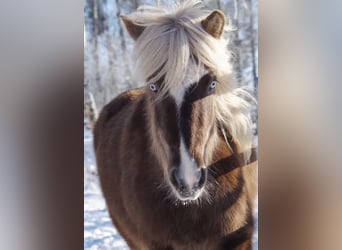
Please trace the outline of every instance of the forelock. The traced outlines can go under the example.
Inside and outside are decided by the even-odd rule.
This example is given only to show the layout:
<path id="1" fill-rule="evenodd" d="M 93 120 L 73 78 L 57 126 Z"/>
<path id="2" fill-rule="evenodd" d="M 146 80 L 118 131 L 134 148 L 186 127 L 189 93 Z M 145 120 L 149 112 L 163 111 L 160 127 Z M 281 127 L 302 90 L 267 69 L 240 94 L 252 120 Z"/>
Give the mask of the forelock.
<path id="1" fill-rule="evenodd" d="M 215 39 L 202 28 L 201 21 L 210 13 L 202 7 L 201 1 L 189 0 L 169 11 L 160 7 L 142 7 L 137 12 L 132 14 L 132 16 L 136 22 L 146 27 L 145 30 L 137 40 L 134 54 L 134 58 L 138 79 L 143 81 L 156 82 L 163 77 L 163 86 L 159 93 L 160 95 L 164 95 L 172 88 L 177 88 L 184 84 L 190 67 L 193 71 L 194 76 L 199 79 L 205 66 L 215 73 L 220 74 L 222 70 L 226 73 L 231 70 L 229 62 L 229 53 L 227 49 L 227 42 L 224 38 L 220 39 Z"/>

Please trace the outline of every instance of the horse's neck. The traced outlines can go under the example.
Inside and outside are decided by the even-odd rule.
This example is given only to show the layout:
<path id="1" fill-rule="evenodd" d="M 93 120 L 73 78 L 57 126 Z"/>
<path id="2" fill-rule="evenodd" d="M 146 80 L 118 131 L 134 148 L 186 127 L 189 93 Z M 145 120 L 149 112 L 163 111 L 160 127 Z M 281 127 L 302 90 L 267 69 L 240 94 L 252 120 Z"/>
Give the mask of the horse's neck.
<path id="1" fill-rule="evenodd" d="M 219 127 L 218 129 L 217 127 L 215 142 L 215 146 L 213 150 L 212 155 L 213 156 L 212 161 L 215 162 L 221 159 L 222 158 L 231 156 L 234 152 L 235 146 L 237 146 L 233 143 L 232 142 L 230 137 L 228 136 L 230 135 L 224 135 Z"/>
<path id="2" fill-rule="evenodd" d="M 233 138 L 228 134 L 226 135 L 222 132 L 218 134 L 218 138 L 214 153 L 213 154 L 213 158 L 210 167 L 217 176 L 218 177 L 232 171 L 233 170 L 244 166 L 248 166 L 255 163 L 257 160 L 257 150 L 252 144 L 252 147 L 245 150 L 241 149 L 238 144 L 234 142 Z"/>

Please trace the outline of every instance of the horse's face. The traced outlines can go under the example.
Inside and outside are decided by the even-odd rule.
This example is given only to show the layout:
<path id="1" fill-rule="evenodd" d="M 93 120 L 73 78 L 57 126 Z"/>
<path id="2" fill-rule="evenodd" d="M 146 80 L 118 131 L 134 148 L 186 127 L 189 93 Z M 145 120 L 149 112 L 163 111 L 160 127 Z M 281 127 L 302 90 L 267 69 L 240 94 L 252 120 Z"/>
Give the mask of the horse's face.
<path id="1" fill-rule="evenodd" d="M 164 150 L 159 151 L 163 159 L 167 159 L 163 165 L 163 171 L 166 178 L 166 182 L 178 199 L 183 201 L 190 200 L 196 200 L 204 190 L 207 179 L 208 153 L 208 145 L 212 144 L 214 128 L 216 126 L 215 113 L 215 104 L 214 99 L 216 83 L 216 79 L 214 75 L 210 73 L 206 73 L 197 81 L 193 81 L 183 84 L 181 89 L 170 89 L 169 96 L 154 104 L 156 128 L 156 134 L 158 141 L 156 145 Z M 162 87 L 162 82 L 160 82 L 149 86 L 148 92 L 152 99 L 157 98 L 158 94 L 158 89 Z"/>
<path id="2" fill-rule="evenodd" d="M 201 65 L 206 65 L 211 68 L 216 67 L 216 59 L 222 58 L 220 54 L 208 55 L 203 55 L 204 52 L 213 53 L 213 47 L 221 48 L 222 43 L 217 43 L 222 36 L 225 24 L 225 16 L 221 11 L 215 10 L 201 20 L 202 13 L 199 8 L 190 8 L 187 13 L 183 11 L 175 17 L 168 15 L 156 17 L 156 13 L 147 16 L 145 12 L 138 13 L 132 18 L 126 16 L 122 17 L 128 32 L 136 42 L 136 55 L 140 73 L 146 78 L 154 81 L 161 80 L 149 84 L 147 91 L 152 100 L 151 125 L 153 150 L 161 164 L 168 187 L 177 198 L 184 201 L 197 199 L 203 191 L 207 180 L 207 167 L 213 143 L 216 123 L 215 118 L 215 104 L 214 100 L 216 80 L 214 75 L 208 72 L 204 67 L 201 74 Z M 168 91 L 159 101 L 154 101 L 158 96 L 159 91 L 163 92 Z M 167 83 L 163 89 L 163 74 Z M 208 61 L 212 61 L 212 65 L 207 65 Z M 187 67 L 185 72 L 181 66 Z"/>

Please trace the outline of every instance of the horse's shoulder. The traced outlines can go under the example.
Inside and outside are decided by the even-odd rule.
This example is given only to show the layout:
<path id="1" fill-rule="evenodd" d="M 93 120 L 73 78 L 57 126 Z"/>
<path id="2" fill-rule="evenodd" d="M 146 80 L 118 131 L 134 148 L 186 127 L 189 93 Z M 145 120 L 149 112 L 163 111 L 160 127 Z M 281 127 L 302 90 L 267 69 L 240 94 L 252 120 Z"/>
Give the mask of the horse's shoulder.
<path id="1" fill-rule="evenodd" d="M 139 88 L 141 89 L 135 89 L 124 92 L 115 98 L 110 102 L 106 105 L 105 105 L 100 114 L 99 119 L 104 116 L 106 121 L 113 117 L 114 116 L 125 107 L 129 105 L 134 103 L 136 101 L 143 95 L 144 91 L 144 89 Z"/>
<path id="2" fill-rule="evenodd" d="M 94 131 L 94 142 L 95 148 L 97 147 L 97 143 L 99 135 L 104 128 L 108 121 L 112 120 L 118 113 L 126 107 L 135 103 L 144 95 L 145 90 L 143 88 L 139 88 L 137 89 L 133 89 L 122 93 L 105 105 L 101 111 L 97 120 L 95 124 Z"/>

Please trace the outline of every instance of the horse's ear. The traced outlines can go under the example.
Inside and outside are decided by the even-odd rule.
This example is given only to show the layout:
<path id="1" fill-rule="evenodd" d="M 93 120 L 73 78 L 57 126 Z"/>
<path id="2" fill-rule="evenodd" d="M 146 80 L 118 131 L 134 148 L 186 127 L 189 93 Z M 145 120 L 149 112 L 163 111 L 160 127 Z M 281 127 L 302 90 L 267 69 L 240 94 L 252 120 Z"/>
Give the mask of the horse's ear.
<path id="1" fill-rule="evenodd" d="M 145 28 L 145 26 L 138 24 L 133 21 L 128 17 L 124 15 L 122 15 L 120 16 L 124 23 L 127 30 L 131 37 L 135 40 L 137 40 L 140 35 L 141 35 Z"/>
<path id="2" fill-rule="evenodd" d="M 223 12 L 219 10 L 214 10 L 201 22 L 203 29 L 215 38 L 219 39 L 222 35 L 224 30 L 224 25 L 225 27 L 226 20 L 225 16 Z"/>

